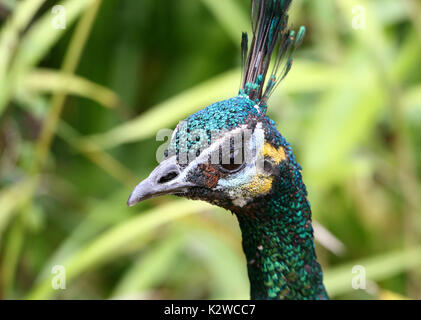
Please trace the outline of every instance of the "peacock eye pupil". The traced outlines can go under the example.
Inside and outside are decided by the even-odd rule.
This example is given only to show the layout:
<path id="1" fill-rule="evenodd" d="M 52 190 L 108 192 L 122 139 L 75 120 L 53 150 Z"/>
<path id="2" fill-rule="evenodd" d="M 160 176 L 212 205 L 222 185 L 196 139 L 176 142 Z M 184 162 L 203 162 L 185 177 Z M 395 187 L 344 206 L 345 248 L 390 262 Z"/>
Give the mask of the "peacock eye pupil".
<path id="1" fill-rule="evenodd" d="M 230 161 L 225 163 L 222 160 L 221 167 L 226 171 L 227 171 L 231 172 L 236 171 L 242 167 L 244 160 L 241 154 L 240 157 L 240 158 L 235 156 L 234 154 L 231 154 Z"/>
<path id="2" fill-rule="evenodd" d="M 219 150 L 220 154 L 219 153 L 220 168 L 224 171 L 232 173 L 240 170 L 243 166 L 244 160 L 244 156 L 242 139 L 240 139 L 240 145 L 236 144 L 236 142 L 232 136 L 229 142 L 229 149 L 223 149 L 222 145 Z M 227 153 L 229 154 L 229 160 L 223 156 Z M 226 144 L 224 146 L 225 147 L 228 145 Z"/>
<path id="3" fill-rule="evenodd" d="M 229 171 L 234 171 L 238 169 L 243 165 L 241 164 L 230 163 L 228 164 L 221 164 L 221 167 L 226 170 Z"/>

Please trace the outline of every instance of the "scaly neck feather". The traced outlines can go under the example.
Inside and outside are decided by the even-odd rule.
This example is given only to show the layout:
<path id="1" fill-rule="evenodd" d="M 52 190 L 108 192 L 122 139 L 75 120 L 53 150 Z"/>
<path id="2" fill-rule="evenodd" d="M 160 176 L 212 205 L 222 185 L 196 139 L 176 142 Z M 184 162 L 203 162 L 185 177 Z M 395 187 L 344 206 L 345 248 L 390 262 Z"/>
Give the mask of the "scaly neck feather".
<path id="1" fill-rule="evenodd" d="M 313 229 L 311 223 L 311 211 L 305 186 L 302 181 L 299 165 L 293 160 L 289 163 L 280 165 L 280 173 L 273 182 L 273 192 L 267 197 L 259 199 L 236 213 L 242 231 L 243 247 L 247 259 L 248 271 L 251 287 L 251 299 L 328 299 L 323 283 L 322 269 L 316 259 L 313 238 Z"/>

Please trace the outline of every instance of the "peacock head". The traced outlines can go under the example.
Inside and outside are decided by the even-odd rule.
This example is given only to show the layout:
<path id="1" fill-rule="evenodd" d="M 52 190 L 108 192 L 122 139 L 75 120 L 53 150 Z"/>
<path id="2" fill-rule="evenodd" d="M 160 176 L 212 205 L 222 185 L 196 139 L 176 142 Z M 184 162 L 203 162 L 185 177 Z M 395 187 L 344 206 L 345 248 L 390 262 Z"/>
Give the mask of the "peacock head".
<path id="1" fill-rule="evenodd" d="M 290 147 L 277 130 L 273 121 L 266 116 L 261 107 L 244 95 L 239 96 L 213 104 L 180 122 L 173 134 L 162 161 L 148 177 L 136 186 L 129 198 L 128 205 L 132 206 L 138 202 L 161 195 L 172 194 L 192 199 L 204 200 L 233 211 L 239 211 L 248 205 L 254 203 L 256 198 L 264 198 L 272 193 L 274 181 L 280 178 L 281 174 L 288 165 L 288 158 Z"/>
<path id="2" fill-rule="evenodd" d="M 284 179 L 287 175 L 291 176 L 291 164 L 299 167 L 295 162 L 290 147 L 276 129 L 274 122 L 266 116 L 267 102 L 273 91 L 291 69 L 293 54 L 304 38 L 305 28 L 301 27 L 298 32 L 288 29 L 288 9 L 292 0 L 252 0 L 252 20 L 253 38 L 249 47 L 247 34 L 243 33 L 241 42 L 242 60 L 242 77 L 241 88 L 238 96 L 212 105 L 190 116 L 177 126 L 163 160 L 147 179 L 138 184 L 129 197 L 128 206 L 143 200 L 165 194 L 172 194 L 194 199 L 201 199 L 234 211 L 251 204 L 257 205 L 256 198 L 264 199 L 274 191 L 274 185 L 283 185 L 274 183 L 275 179 L 281 179 L 287 188 L 289 179 Z M 269 68 L 273 51 L 277 53 L 271 73 Z"/>

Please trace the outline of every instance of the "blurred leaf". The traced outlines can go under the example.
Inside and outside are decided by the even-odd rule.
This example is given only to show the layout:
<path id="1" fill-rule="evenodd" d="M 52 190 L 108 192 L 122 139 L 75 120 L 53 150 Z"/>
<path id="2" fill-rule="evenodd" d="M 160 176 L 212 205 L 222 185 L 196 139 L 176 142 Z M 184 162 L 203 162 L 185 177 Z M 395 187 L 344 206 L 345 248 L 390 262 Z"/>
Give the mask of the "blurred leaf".
<path id="1" fill-rule="evenodd" d="M 126 273 L 122 275 L 121 279 L 112 293 L 112 298 L 123 298 L 125 299 L 138 296 L 138 294 L 151 289 L 165 279 L 172 270 L 169 266 L 173 264 L 175 259 L 179 256 L 179 250 L 186 244 L 186 236 L 176 233 L 174 233 L 166 237 L 155 246 L 151 246 L 147 252 L 143 254 L 135 261 L 133 265 Z"/>
<path id="2" fill-rule="evenodd" d="M 79 144 L 76 142 L 81 136 L 75 129 L 65 122 L 60 119 L 56 134 L 74 148 L 75 151 L 81 153 L 99 167 L 103 169 L 106 173 L 113 177 L 122 184 L 131 187 L 137 183 L 138 183 L 138 178 L 127 168 L 116 159 L 106 152 L 102 150 L 91 142 L 84 144 Z M 16 99 L 20 106 L 26 109 L 40 118 L 44 118 L 48 109 L 48 103 L 45 98 L 21 90 L 16 98 Z"/>
<path id="3" fill-rule="evenodd" d="M 244 31 L 251 29 L 249 21 L 249 17 L 237 4 L 234 0 L 215 1 L 213 0 L 202 0 L 203 4 L 207 6 L 209 9 L 215 16 L 230 36 L 236 45 L 240 46 L 241 40 L 241 36 L 239 30 Z"/>
<path id="4" fill-rule="evenodd" d="M 66 30 L 52 28 L 51 23 L 51 13 L 49 10 L 39 19 L 35 22 L 23 37 L 18 48 L 10 68 L 9 79 L 6 87 L 1 89 L 0 102 L 0 115 L 6 105 L 12 91 L 22 76 L 38 63 L 65 32 Z M 66 24 L 68 29 L 74 20 L 82 13 L 85 8 L 92 4 L 93 0 L 68 0 L 62 3 L 66 10 Z M 26 0 L 34 2 L 38 0 Z"/>
<path id="5" fill-rule="evenodd" d="M 325 272 L 324 280 L 328 293 L 333 296 L 353 291 L 352 284 L 352 279 L 357 275 L 352 273 L 353 267 L 357 265 L 362 266 L 365 268 L 367 280 L 376 281 L 380 281 L 408 270 L 421 266 L 421 247 L 416 247 L 416 248 L 384 254 L 364 259 L 359 260 L 337 267 L 331 268 Z"/>
<path id="6" fill-rule="evenodd" d="M 24 88 L 30 91 L 41 92 L 55 93 L 59 92 L 68 94 L 72 94 L 92 99 L 101 105 L 110 108 L 117 106 L 119 101 L 118 95 L 111 90 L 78 76 L 74 75 L 61 73 L 54 70 L 40 69 L 36 69 L 28 74 L 24 79 L 24 83 L 23 84 Z"/>
<path id="7" fill-rule="evenodd" d="M 81 13 L 95 1 L 93 0 L 67 0 L 61 4 L 66 10 L 66 29 L 56 29 L 51 26 L 52 16 L 51 11 L 48 11 L 31 26 L 30 30 L 26 33 L 22 39 L 20 47 L 14 60 L 11 73 L 17 73 L 20 77 L 23 72 L 27 72 L 29 68 L 38 64 L 48 51 L 60 38 Z"/>
<path id="8" fill-rule="evenodd" d="M 340 179 L 349 172 L 350 161 L 348 160 L 353 152 L 355 152 L 361 140 L 367 137 L 374 126 L 378 114 L 384 104 L 384 97 L 376 82 L 376 78 L 367 64 L 364 70 L 358 69 L 358 76 L 353 73 L 355 60 L 349 64 L 349 78 L 337 84 L 337 88 L 327 93 L 319 102 L 310 126 L 306 128 L 307 136 L 304 140 L 303 150 L 304 154 L 303 166 L 308 173 L 307 180 L 313 185 L 313 189 L 321 191 L 324 185 L 330 185 L 332 180 Z M 359 77 L 359 81 L 354 81 L 355 77 Z"/>
<path id="9" fill-rule="evenodd" d="M 6 76 L 10 61 L 13 55 L 14 48 L 18 45 L 20 33 L 25 29 L 39 8 L 45 0 L 24 0 L 26 1 L 21 1 L 14 11 L 12 15 L 7 19 L 2 28 L 0 34 L 0 101 L 5 93 L 7 84 Z M 2 104 L 0 103 L 0 114 L 2 110 Z"/>
<path id="10" fill-rule="evenodd" d="M 393 64 L 389 71 L 391 79 L 393 79 L 400 84 L 407 80 L 411 75 L 414 71 L 414 67 L 419 61 L 419 57 L 421 53 L 421 42 L 415 30 L 410 30 L 406 36 L 405 41 L 399 47 L 399 49 L 396 53 L 396 57 L 393 62 Z"/>
<path id="11" fill-rule="evenodd" d="M 321 245 L 334 254 L 338 256 L 342 256 L 346 251 L 346 248 L 344 244 L 335 236 L 321 224 L 313 219 L 314 239 L 320 243 Z"/>
<path id="12" fill-rule="evenodd" d="M 114 227 L 100 236 L 91 243 L 87 245 L 69 259 L 60 263 L 66 267 L 66 279 L 69 281 L 91 268 L 109 261 L 118 256 L 121 249 L 130 244 L 143 234 L 160 226 L 190 214 L 205 210 L 210 207 L 206 202 L 182 200 L 173 202 L 130 219 Z M 45 299 L 49 297 L 53 294 L 53 290 L 51 286 L 51 279 L 42 279 L 40 284 L 35 287 L 27 298 L 34 299 Z"/>
<path id="13" fill-rule="evenodd" d="M 209 234 L 197 232 L 196 240 L 193 247 L 196 253 L 203 261 L 203 266 L 207 269 L 211 276 L 210 285 L 212 292 L 211 299 L 249 299 L 249 284 L 246 266 L 245 268 L 246 261 L 243 255 L 240 256 L 222 241 L 216 237 L 210 236 Z"/>
<path id="14" fill-rule="evenodd" d="M 181 120 L 188 115 L 197 110 L 201 106 L 207 105 L 223 98 L 229 98 L 233 90 L 233 85 L 239 80 L 239 74 L 237 70 L 234 70 L 219 76 L 182 93 L 159 104 L 143 114 L 115 128 L 104 134 L 91 137 L 81 142 L 86 143 L 85 141 L 92 141 L 102 148 L 108 148 L 116 146 L 123 143 L 131 142 L 149 137 L 156 134 L 159 129 L 172 125 L 176 122 Z"/>
<path id="15" fill-rule="evenodd" d="M 382 300 L 408 300 L 408 298 L 406 297 L 391 291 L 382 289 L 380 290 L 379 299 Z"/>
<path id="16" fill-rule="evenodd" d="M 359 43 L 366 48 L 367 48 L 372 56 L 372 62 L 376 64 L 385 71 L 393 59 L 392 49 L 390 43 L 383 30 L 381 23 L 378 18 L 380 12 L 376 10 L 374 1 L 366 0 L 349 0 L 345 1 L 335 1 L 345 19 L 343 20 L 346 27 Z M 366 26 L 364 29 L 353 29 L 353 20 L 355 19 L 356 15 L 354 8 L 362 8 L 364 9 L 364 15 Z"/>
<path id="17" fill-rule="evenodd" d="M 407 89 L 404 97 L 403 98 L 403 103 L 406 108 L 406 110 L 408 113 L 408 115 L 411 115 L 412 111 L 416 110 L 421 111 L 421 85 L 417 85 L 417 86 Z"/>
<path id="18" fill-rule="evenodd" d="M 384 24 L 390 24 L 399 22 L 403 20 L 407 17 L 407 12 L 405 6 L 404 1 L 400 2 L 393 0 L 373 0 L 375 11 L 376 11 L 376 15 L 380 21 Z"/>
<path id="19" fill-rule="evenodd" d="M 11 220 L 12 216 L 17 210 L 21 206 L 26 202 L 31 191 L 34 187 L 35 183 L 35 179 L 26 178 L 19 181 L 7 187 L 0 191 L 0 245 L 1 243 L 2 233 L 7 226 L 8 222 Z"/>
<path id="20" fill-rule="evenodd" d="M 122 191 L 112 195 L 105 201 L 91 199 L 85 200 L 86 204 L 86 212 L 77 227 L 71 229 L 65 240 L 58 246 L 54 252 L 44 264 L 44 268 L 38 275 L 37 280 L 48 277 L 51 272 L 51 267 L 69 259 L 79 251 L 87 243 L 92 241 L 103 232 L 114 225 L 121 223 L 130 217 L 131 208 L 123 205 L 127 197 L 128 191 Z"/>

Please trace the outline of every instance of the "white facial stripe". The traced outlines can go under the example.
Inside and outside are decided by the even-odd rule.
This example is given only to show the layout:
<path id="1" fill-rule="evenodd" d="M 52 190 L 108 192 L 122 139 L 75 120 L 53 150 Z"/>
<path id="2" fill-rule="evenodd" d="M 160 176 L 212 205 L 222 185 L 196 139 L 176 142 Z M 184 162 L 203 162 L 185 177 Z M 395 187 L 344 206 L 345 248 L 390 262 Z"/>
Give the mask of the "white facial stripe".
<path id="1" fill-rule="evenodd" d="M 198 157 L 197 157 L 192 161 L 187 166 L 180 175 L 180 178 L 186 179 L 185 178 L 189 172 L 195 168 L 200 164 L 204 163 L 208 163 L 208 160 L 212 153 L 218 150 L 223 145 L 225 141 L 233 136 L 240 134 L 246 127 L 245 125 L 228 132 L 216 140 L 208 147 L 203 150 Z"/>
<path id="2" fill-rule="evenodd" d="M 245 184 L 252 179 L 257 173 L 262 171 L 256 163 L 258 163 L 257 159 L 259 155 L 259 151 L 264 145 L 264 131 L 262 128 L 262 123 L 258 122 L 252 136 L 248 141 L 248 146 L 244 146 L 252 153 L 252 158 L 248 160 L 245 169 L 224 179 L 220 179 L 216 188 L 219 189 L 233 185 L 240 185 Z M 248 128 L 244 125 L 226 133 L 216 140 L 208 147 L 201 152 L 199 156 L 189 163 L 185 169 L 181 172 L 179 176 L 170 182 L 169 185 L 181 182 L 186 183 L 188 174 L 200 164 L 204 163 L 208 163 L 210 156 L 222 146 L 223 147 L 226 140 L 241 133 Z M 233 204 L 244 206 L 250 199 L 240 199 L 236 194 L 230 194 L 231 198 L 236 202 Z M 165 161 L 176 161 L 176 156 L 173 156 Z"/>
<path id="3" fill-rule="evenodd" d="M 242 132 L 242 130 L 246 129 L 246 126 L 242 126 L 240 127 L 228 132 L 216 140 L 208 147 L 203 150 L 198 157 L 197 157 L 187 165 L 187 167 L 181 172 L 179 176 L 168 183 L 170 185 L 175 184 L 181 182 L 187 182 L 186 178 L 189 173 L 200 164 L 208 162 L 209 157 L 214 151 L 219 150 L 220 146 L 222 146 L 225 141 L 232 136 L 234 136 Z M 172 161 L 176 164 L 176 157 L 175 155 L 164 161 Z"/>

